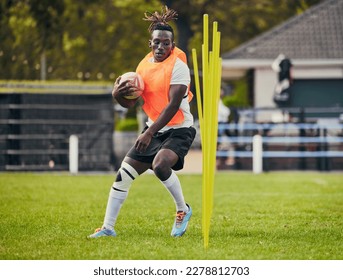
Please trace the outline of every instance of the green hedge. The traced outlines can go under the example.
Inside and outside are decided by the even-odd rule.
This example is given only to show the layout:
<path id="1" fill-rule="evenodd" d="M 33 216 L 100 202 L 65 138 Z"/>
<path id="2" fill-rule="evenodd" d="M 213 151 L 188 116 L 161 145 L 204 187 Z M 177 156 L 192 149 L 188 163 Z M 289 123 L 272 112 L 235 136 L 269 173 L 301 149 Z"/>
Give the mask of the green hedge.
<path id="1" fill-rule="evenodd" d="M 117 122 L 115 126 L 115 130 L 118 131 L 138 131 L 138 122 L 136 118 L 125 118 L 127 119 L 122 119 Z"/>

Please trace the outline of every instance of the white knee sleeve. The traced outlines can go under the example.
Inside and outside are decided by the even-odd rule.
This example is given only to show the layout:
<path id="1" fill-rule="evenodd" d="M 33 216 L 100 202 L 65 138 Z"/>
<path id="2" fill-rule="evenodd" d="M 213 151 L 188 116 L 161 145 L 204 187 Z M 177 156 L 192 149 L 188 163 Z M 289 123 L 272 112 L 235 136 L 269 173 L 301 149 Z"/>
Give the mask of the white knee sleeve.
<path id="1" fill-rule="evenodd" d="M 112 184 L 112 189 L 119 191 L 125 192 L 129 192 L 128 191 L 133 181 L 138 175 L 137 171 L 131 166 L 125 162 L 122 162 L 120 169 L 118 171 L 116 181 Z"/>

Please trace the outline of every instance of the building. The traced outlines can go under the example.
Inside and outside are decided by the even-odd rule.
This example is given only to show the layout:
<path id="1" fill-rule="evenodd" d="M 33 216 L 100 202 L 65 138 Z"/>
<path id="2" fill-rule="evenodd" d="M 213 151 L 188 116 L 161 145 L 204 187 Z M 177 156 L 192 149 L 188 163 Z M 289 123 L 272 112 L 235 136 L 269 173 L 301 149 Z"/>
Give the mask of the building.
<path id="1" fill-rule="evenodd" d="M 276 86 L 278 82 L 278 75 L 272 68 L 273 61 L 281 54 L 290 59 L 293 66 L 291 71 L 293 79 L 290 100 L 284 105 L 290 107 L 331 108 L 335 117 L 342 115 L 343 98 L 343 0 L 326 0 L 317 5 L 310 8 L 303 13 L 290 19 L 282 24 L 243 44 L 230 52 L 223 54 L 222 73 L 224 80 L 232 80 L 243 76 L 250 70 L 252 74 L 251 84 L 253 104 L 255 108 L 274 107 L 281 106 L 274 101 Z"/>

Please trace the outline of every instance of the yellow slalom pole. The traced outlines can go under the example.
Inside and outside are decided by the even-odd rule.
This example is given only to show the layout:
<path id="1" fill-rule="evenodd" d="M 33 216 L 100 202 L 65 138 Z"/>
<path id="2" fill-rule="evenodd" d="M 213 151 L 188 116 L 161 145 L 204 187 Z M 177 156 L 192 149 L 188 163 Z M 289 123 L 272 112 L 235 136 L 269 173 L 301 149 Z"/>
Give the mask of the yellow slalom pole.
<path id="1" fill-rule="evenodd" d="M 207 115 L 208 115 L 206 103 L 207 103 L 207 94 L 205 94 L 208 90 L 208 77 L 207 79 L 208 71 L 208 15 L 204 13 L 203 18 L 203 34 L 202 57 L 202 71 L 203 93 L 203 124 L 202 131 L 203 129 L 202 135 L 204 136 L 202 140 L 202 164 L 203 170 L 202 168 L 203 173 L 202 184 L 202 228 L 204 240 L 204 246 L 207 247 L 205 244 L 208 244 L 208 235 L 207 228 L 208 230 L 207 219 L 208 221 L 206 207 L 207 209 L 206 197 L 207 173 L 206 171 L 207 167 L 207 147 L 206 145 L 208 136 L 208 132 L 207 127 L 208 127 L 207 120 Z"/>
<path id="2" fill-rule="evenodd" d="M 202 74 L 203 80 L 203 92 L 207 91 L 208 80 L 204 77 L 207 77 L 208 71 L 208 41 L 209 35 L 208 20 L 208 16 L 209 15 L 205 14 L 203 16 L 203 43 L 202 48 L 203 46 L 202 53 L 202 70 L 203 76 Z"/>
<path id="3" fill-rule="evenodd" d="M 212 50 L 209 52 L 208 15 L 204 13 L 203 18 L 203 31 L 202 58 L 202 97 L 201 95 L 196 50 L 192 50 L 194 70 L 195 83 L 198 105 L 198 111 L 201 134 L 202 150 L 202 201 L 202 230 L 204 242 L 204 247 L 207 248 L 209 244 L 210 223 L 213 206 L 213 200 L 216 154 L 218 122 L 218 105 L 220 92 L 221 72 L 220 43 L 220 33 L 217 31 L 218 27 L 218 22 L 213 22 L 212 46 Z"/>
<path id="4" fill-rule="evenodd" d="M 213 29 L 212 60 L 211 71 L 213 71 L 211 82 L 212 87 L 211 110 L 211 119 L 212 137 L 210 143 L 210 150 L 209 155 L 210 159 L 210 163 L 208 167 L 210 174 L 210 182 L 208 186 L 208 209 L 210 217 L 212 216 L 213 204 L 214 183 L 216 167 L 216 156 L 217 142 L 218 120 L 218 105 L 220 94 L 221 71 L 219 71 L 219 67 L 221 67 L 221 61 L 219 57 L 219 52 L 220 36 L 218 36 L 217 27 L 218 26 L 217 22 L 213 22 Z"/>
<path id="5" fill-rule="evenodd" d="M 194 73 L 195 85 L 197 102 L 198 116 L 199 120 L 200 128 L 203 127 L 203 110 L 201 92 L 200 87 L 200 83 L 198 66 L 196 49 L 192 49 L 192 53 L 193 63 Z M 203 130 L 200 130 L 201 138 L 202 140 L 203 138 Z"/>

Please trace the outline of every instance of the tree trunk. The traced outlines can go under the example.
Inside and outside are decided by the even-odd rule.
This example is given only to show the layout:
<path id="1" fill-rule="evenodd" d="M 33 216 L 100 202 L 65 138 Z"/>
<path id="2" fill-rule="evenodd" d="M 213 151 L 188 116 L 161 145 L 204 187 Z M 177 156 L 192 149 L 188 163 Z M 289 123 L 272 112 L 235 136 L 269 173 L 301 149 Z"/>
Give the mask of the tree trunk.
<path id="1" fill-rule="evenodd" d="M 46 54 L 44 49 L 41 54 L 40 62 L 41 66 L 40 68 L 41 80 L 44 81 L 46 80 L 47 73 L 46 58 Z"/>

